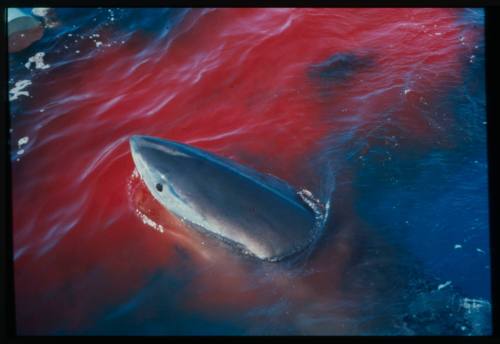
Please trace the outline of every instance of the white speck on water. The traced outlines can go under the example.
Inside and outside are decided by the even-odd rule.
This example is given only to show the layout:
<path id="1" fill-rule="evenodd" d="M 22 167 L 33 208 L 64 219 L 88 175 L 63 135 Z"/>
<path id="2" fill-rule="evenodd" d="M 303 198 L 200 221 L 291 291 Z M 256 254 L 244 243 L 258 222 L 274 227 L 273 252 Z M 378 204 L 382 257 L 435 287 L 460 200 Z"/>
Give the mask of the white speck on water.
<path id="1" fill-rule="evenodd" d="M 98 41 L 94 43 L 96 44 L 96 48 L 97 47 L 101 46 L 103 43 L 99 41 Z"/>
<path id="2" fill-rule="evenodd" d="M 490 308 L 491 306 L 489 302 L 485 300 L 464 298 L 461 302 L 461 306 L 465 309 L 466 309 L 468 313 L 472 313 L 475 310 L 477 310 L 481 308 Z"/>
<path id="3" fill-rule="evenodd" d="M 28 96 L 30 95 L 28 91 L 24 91 L 24 89 L 33 83 L 29 80 L 22 80 L 17 82 L 16 81 L 15 87 L 10 90 L 9 91 L 9 101 L 11 101 L 15 100 L 19 98 L 19 96 Z"/>
<path id="4" fill-rule="evenodd" d="M 75 53 L 79 54 L 80 52 L 80 50 L 76 50 Z"/>
<path id="5" fill-rule="evenodd" d="M 460 36 L 459 41 L 462 42 L 464 41 L 465 37 L 464 36 Z"/>
<path id="6" fill-rule="evenodd" d="M 138 215 L 143 222 L 145 224 L 162 233 L 164 232 L 164 228 L 163 227 L 152 220 L 144 214 L 143 215 L 140 211 L 136 210 L 137 215 Z"/>
<path id="7" fill-rule="evenodd" d="M 442 284 L 438 285 L 437 290 L 440 290 L 452 284 L 452 282 L 450 281 L 448 281 Z"/>
<path id="8" fill-rule="evenodd" d="M 70 33 L 68 33 L 68 37 L 72 37 L 72 34 Z"/>
<path id="9" fill-rule="evenodd" d="M 461 330 L 464 331 L 466 330 L 466 327 L 465 326 L 461 326 Z"/>
<path id="10" fill-rule="evenodd" d="M 475 165 L 476 164 L 480 162 L 477 160 L 474 161 Z"/>
<path id="11" fill-rule="evenodd" d="M 24 154 L 24 149 L 19 149 L 17 152 L 18 155 L 20 155 Z"/>
<path id="12" fill-rule="evenodd" d="M 404 89 L 403 93 L 404 91 L 404 95 L 406 95 L 412 90 L 408 88 L 407 88 L 405 89 Z"/>
<path id="13" fill-rule="evenodd" d="M 9 133 L 12 133 L 13 131 L 12 127 L 10 130 L 9 128 Z"/>
<path id="14" fill-rule="evenodd" d="M 483 249 L 477 248 L 476 247 L 476 251 L 479 253 L 485 254 L 485 251 L 481 250 Z"/>
<path id="15" fill-rule="evenodd" d="M 42 114 L 45 110 L 46 109 L 40 109 L 40 111 Z"/>
<path id="16" fill-rule="evenodd" d="M 20 158 L 17 158 L 16 161 L 19 162 L 20 160 Z"/>
<path id="17" fill-rule="evenodd" d="M 313 197 L 312 193 L 308 190 L 304 189 L 302 190 L 301 190 L 304 195 L 308 197 Z"/>
<path id="18" fill-rule="evenodd" d="M 30 137 L 26 136 L 18 140 L 18 146 L 19 148 L 24 145 L 28 143 L 29 139 L 29 138 Z"/>
<path id="19" fill-rule="evenodd" d="M 462 245 L 458 244 L 457 243 L 454 247 L 454 249 L 458 249 L 462 248 Z"/>
<path id="20" fill-rule="evenodd" d="M 409 224 L 409 221 L 407 220 L 406 219 L 405 224 Z"/>
<path id="21" fill-rule="evenodd" d="M 485 121 L 482 122 L 484 126 L 485 125 L 488 123 Z"/>

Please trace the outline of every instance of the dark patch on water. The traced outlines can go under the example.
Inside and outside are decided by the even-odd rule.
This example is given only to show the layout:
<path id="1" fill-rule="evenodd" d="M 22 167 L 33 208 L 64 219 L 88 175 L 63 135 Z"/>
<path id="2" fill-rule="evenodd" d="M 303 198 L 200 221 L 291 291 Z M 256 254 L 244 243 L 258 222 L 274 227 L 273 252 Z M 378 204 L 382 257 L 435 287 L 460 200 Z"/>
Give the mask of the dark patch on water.
<path id="1" fill-rule="evenodd" d="M 314 78 L 319 78 L 325 81 L 334 82 L 332 83 L 342 82 L 353 76 L 359 70 L 371 67 L 375 64 L 372 57 L 367 55 L 360 55 L 349 52 L 347 53 L 337 53 L 333 55 L 326 60 L 320 63 L 312 65 L 310 69 L 310 75 Z"/>
<path id="2" fill-rule="evenodd" d="M 79 330 L 76 334 L 95 335 L 211 335 L 223 333 L 231 335 L 242 334 L 243 330 L 234 320 L 221 319 L 216 315 L 206 316 L 184 309 L 180 301 L 183 297 L 183 292 L 190 282 L 191 274 L 183 271 L 178 267 L 176 272 L 160 270 L 153 274 L 146 285 L 120 304 L 105 311 L 102 315 L 97 317 L 96 325 L 86 329 Z"/>

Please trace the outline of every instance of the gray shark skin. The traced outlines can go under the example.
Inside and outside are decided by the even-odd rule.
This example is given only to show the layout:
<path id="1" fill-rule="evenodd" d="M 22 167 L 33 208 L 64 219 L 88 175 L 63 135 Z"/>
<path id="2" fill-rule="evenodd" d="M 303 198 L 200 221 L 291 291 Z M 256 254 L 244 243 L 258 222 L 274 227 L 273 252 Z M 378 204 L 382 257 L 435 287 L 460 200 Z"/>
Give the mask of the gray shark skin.
<path id="1" fill-rule="evenodd" d="M 251 169 L 194 147 L 179 143 L 146 136 L 131 136 L 130 141 L 131 154 L 137 170 L 153 197 L 169 211 L 195 229 L 205 231 L 257 258 L 269 261 L 277 261 L 303 250 L 311 244 L 317 232 L 317 214 L 302 199 L 294 189 L 284 182 L 274 177 L 262 174 Z"/>

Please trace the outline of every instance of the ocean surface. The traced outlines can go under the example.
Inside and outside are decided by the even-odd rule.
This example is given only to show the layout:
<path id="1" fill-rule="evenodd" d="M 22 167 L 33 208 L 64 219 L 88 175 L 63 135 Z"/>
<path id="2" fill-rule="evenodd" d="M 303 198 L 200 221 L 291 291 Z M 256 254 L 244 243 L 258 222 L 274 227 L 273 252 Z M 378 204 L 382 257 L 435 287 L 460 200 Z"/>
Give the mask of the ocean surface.
<path id="1" fill-rule="evenodd" d="M 482 9 L 114 9 L 54 9 L 58 25 L 46 29 L 43 38 L 25 50 L 9 55 L 10 135 L 13 191 L 13 222 L 16 318 L 18 334 L 216 335 L 305 334 L 413 335 L 418 334 L 482 335 L 491 333 L 490 274 L 484 61 L 484 14 Z M 330 216 L 320 239 L 302 261 L 266 263 L 245 257 L 183 225 L 158 204 L 135 173 L 127 139 L 134 134 L 149 135 L 190 144 L 285 180 L 297 190 L 307 189 L 323 204 L 330 202 Z"/>

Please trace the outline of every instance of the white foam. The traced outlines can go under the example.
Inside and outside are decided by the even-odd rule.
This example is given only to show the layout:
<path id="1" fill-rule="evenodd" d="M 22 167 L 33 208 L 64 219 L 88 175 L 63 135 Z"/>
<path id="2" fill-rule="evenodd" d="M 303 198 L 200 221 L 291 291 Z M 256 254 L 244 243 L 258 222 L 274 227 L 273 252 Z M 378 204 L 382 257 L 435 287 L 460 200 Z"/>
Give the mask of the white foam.
<path id="1" fill-rule="evenodd" d="M 46 17 L 49 14 L 50 8 L 33 8 L 32 11 L 32 13 L 36 16 L 42 17 Z"/>
<path id="2" fill-rule="evenodd" d="M 315 198 L 311 191 L 304 189 L 297 192 L 298 195 L 307 206 L 314 212 L 315 216 L 315 222 L 312 229 L 312 235 L 309 244 L 314 243 L 320 236 L 327 222 L 328 218 L 330 204 L 329 200 L 325 205 L 319 199 Z"/>
<path id="3" fill-rule="evenodd" d="M 9 101 L 11 101 L 15 100 L 19 98 L 19 96 L 30 96 L 29 92 L 24 90 L 27 86 L 31 85 L 33 83 L 29 80 L 21 80 L 17 82 L 16 81 L 15 87 L 10 90 L 9 91 Z"/>
<path id="4" fill-rule="evenodd" d="M 143 223 L 160 232 L 160 233 L 164 233 L 165 230 L 164 229 L 161 225 L 155 222 L 144 214 L 138 210 L 136 208 L 136 213 L 142 221 Z"/>
<path id="5" fill-rule="evenodd" d="M 478 299 L 473 299 L 465 298 L 461 300 L 461 306 L 466 309 L 468 313 L 478 310 L 482 308 L 489 307 L 490 305 L 489 301 Z"/>
<path id="6" fill-rule="evenodd" d="M 28 143 L 29 142 L 29 138 L 30 137 L 26 136 L 18 140 L 18 146 L 19 148 L 24 145 Z"/>
<path id="7" fill-rule="evenodd" d="M 442 284 L 438 285 L 437 290 L 440 290 L 447 287 L 448 286 L 452 284 L 452 282 L 450 281 L 448 281 Z"/>
<path id="8" fill-rule="evenodd" d="M 314 198 L 313 194 L 308 190 L 307 189 L 303 189 L 298 192 L 298 194 L 301 198 L 314 212 L 316 214 L 322 217 L 324 216 L 324 208 L 320 201 L 318 199 Z"/>
<path id="9" fill-rule="evenodd" d="M 27 63 L 25 65 L 26 68 L 29 69 L 31 68 L 31 64 L 35 63 L 35 68 L 38 69 L 46 69 L 50 67 L 50 65 L 44 63 L 43 59 L 45 55 L 45 53 L 43 52 L 38 52 L 33 56 L 29 58 Z"/>

